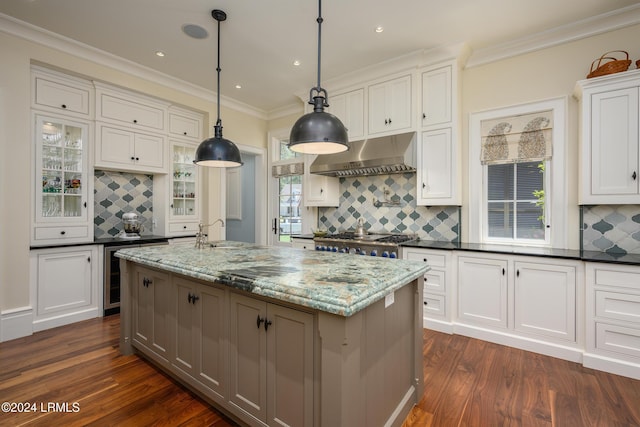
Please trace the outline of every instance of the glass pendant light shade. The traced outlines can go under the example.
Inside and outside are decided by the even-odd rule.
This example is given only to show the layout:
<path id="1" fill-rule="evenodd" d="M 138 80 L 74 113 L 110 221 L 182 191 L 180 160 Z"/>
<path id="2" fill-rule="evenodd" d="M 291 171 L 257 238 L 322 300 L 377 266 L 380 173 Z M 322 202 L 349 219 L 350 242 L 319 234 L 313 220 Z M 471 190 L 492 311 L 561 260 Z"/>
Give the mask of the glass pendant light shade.
<path id="1" fill-rule="evenodd" d="M 241 166 L 243 164 L 238 147 L 231 141 L 222 137 L 222 123 L 220 115 L 220 22 L 226 20 L 226 12 L 217 9 L 212 11 L 212 16 L 218 23 L 218 53 L 217 58 L 218 62 L 217 71 L 217 120 L 214 129 L 214 136 L 200 143 L 196 151 L 194 163 L 200 166 L 225 168 Z"/>
<path id="2" fill-rule="evenodd" d="M 313 112 L 304 115 L 298 119 L 292 128 L 289 139 L 288 148 L 292 151 L 307 154 L 329 154 L 342 152 L 349 149 L 348 136 L 346 128 L 336 116 L 324 111 L 324 108 L 329 106 L 327 101 L 328 97 L 326 91 L 320 86 L 321 64 L 321 25 L 323 21 L 321 14 L 321 0 L 319 0 L 319 15 L 317 19 L 318 25 L 318 77 L 317 86 L 311 89 L 309 104 L 314 106 Z"/>

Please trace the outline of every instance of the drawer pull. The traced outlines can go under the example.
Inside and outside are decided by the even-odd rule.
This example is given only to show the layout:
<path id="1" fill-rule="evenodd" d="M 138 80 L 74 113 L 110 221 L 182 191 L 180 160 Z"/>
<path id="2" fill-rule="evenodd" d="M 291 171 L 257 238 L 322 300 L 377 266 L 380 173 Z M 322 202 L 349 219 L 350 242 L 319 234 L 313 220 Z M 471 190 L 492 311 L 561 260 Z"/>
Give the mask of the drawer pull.
<path id="1" fill-rule="evenodd" d="M 60 232 L 61 235 L 65 235 L 66 234 L 66 230 L 65 232 L 64 230 Z"/>
<path id="2" fill-rule="evenodd" d="M 258 330 L 260 328 L 261 324 L 261 323 L 265 321 L 265 319 L 261 318 L 258 314 L 256 322 Z"/>

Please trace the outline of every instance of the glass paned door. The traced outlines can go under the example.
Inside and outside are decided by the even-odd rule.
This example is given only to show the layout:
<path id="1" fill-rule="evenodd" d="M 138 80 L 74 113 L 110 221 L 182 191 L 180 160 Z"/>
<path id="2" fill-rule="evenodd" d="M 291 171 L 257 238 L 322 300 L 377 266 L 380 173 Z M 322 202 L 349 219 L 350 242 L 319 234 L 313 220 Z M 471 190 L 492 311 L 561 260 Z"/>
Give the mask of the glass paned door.
<path id="1" fill-rule="evenodd" d="M 173 159 L 172 198 L 171 213 L 173 217 L 178 218 L 195 217 L 197 214 L 197 208 L 196 203 L 197 199 L 196 188 L 196 168 L 193 162 L 195 155 L 195 148 L 177 144 L 173 146 Z"/>
<path id="2" fill-rule="evenodd" d="M 85 167 L 87 126 L 80 124 L 75 124 L 64 121 L 39 117 L 37 121 L 38 169 L 41 185 L 36 186 L 38 192 L 37 201 L 37 214 L 41 220 L 57 220 L 67 218 L 84 218 L 86 214 L 86 178 Z"/>
<path id="3" fill-rule="evenodd" d="M 279 177 L 279 242 L 291 242 L 291 235 L 300 234 L 302 229 L 302 217 L 301 213 L 302 193 L 302 175 Z"/>

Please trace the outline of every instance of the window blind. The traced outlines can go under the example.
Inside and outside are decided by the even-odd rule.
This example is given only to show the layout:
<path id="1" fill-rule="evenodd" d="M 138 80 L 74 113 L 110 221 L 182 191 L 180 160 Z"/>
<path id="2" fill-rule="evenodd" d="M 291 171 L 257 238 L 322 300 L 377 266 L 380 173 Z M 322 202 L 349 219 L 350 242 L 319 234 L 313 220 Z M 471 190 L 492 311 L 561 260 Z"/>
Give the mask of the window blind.
<path id="1" fill-rule="evenodd" d="M 485 165 L 550 160 L 552 155 L 553 110 L 548 110 L 521 115 L 481 121 L 481 164 Z"/>

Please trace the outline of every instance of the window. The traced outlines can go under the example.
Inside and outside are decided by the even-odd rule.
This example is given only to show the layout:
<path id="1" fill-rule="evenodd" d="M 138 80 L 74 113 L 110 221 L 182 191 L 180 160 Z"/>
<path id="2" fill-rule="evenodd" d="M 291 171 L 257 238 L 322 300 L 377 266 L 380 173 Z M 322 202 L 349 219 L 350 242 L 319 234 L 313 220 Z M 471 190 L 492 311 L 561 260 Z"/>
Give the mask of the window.
<path id="1" fill-rule="evenodd" d="M 474 243 L 499 243 L 566 248 L 568 239 L 566 214 L 568 207 L 566 184 L 567 178 L 567 168 L 565 162 L 566 133 L 565 128 L 566 98 L 555 99 L 472 114 L 470 118 L 469 153 L 469 233 L 467 240 Z M 537 145 L 543 154 L 527 152 L 523 147 L 522 140 L 541 142 L 524 136 L 536 135 L 529 126 L 533 123 L 544 128 L 544 134 L 538 134 L 542 143 Z"/>
<path id="2" fill-rule="evenodd" d="M 487 193 L 486 198 L 487 226 L 487 240 L 494 239 L 528 240 L 547 241 L 547 229 L 544 222 L 546 216 L 544 200 L 545 190 L 545 176 L 546 162 L 529 162 L 487 165 L 486 170 Z"/>
<path id="3" fill-rule="evenodd" d="M 289 134 L 288 129 L 270 134 L 271 148 L 271 183 L 270 188 L 271 212 L 273 212 L 272 225 L 271 243 L 278 245 L 288 245 L 292 235 L 303 234 L 304 224 L 312 224 L 315 211 L 303 207 L 303 192 L 304 158 L 302 154 L 291 151 L 287 146 Z"/>

